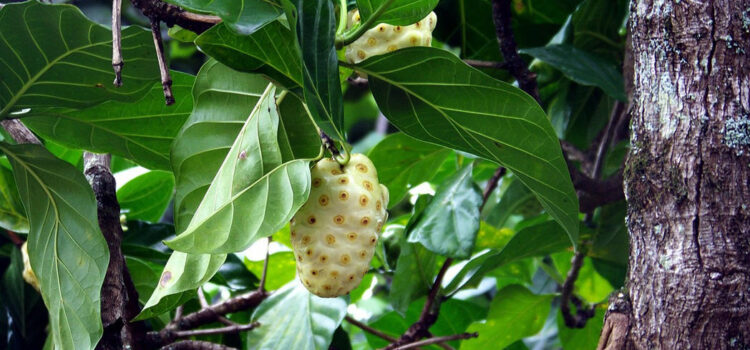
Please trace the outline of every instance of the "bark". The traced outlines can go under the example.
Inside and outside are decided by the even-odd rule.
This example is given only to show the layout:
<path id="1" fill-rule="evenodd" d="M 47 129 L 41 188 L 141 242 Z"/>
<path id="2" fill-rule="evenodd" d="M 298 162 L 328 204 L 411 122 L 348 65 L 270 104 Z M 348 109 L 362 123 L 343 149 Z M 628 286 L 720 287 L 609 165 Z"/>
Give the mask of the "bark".
<path id="1" fill-rule="evenodd" d="M 661 0 L 633 0 L 631 7 L 631 28 L 634 65 L 631 150 L 625 173 L 625 190 L 628 203 L 628 225 L 631 241 L 628 293 L 632 303 L 631 324 L 627 345 L 628 349 L 750 349 L 750 187 L 750 15 L 750 0 L 679 1 Z"/>

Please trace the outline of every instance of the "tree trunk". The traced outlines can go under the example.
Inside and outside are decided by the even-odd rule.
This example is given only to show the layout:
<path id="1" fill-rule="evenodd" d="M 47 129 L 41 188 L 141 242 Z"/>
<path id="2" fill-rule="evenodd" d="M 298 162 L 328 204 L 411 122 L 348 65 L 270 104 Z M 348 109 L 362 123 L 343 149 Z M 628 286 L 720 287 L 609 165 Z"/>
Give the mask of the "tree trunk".
<path id="1" fill-rule="evenodd" d="M 629 349 L 750 349 L 750 202 L 750 0 L 633 0 L 630 25 L 634 64 L 634 89 L 632 99 L 632 149 L 626 165 L 625 188 L 628 205 L 627 222 L 630 234 L 631 246 L 627 287 L 632 306 L 630 314 L 630 331 L 625 347 Z"/>

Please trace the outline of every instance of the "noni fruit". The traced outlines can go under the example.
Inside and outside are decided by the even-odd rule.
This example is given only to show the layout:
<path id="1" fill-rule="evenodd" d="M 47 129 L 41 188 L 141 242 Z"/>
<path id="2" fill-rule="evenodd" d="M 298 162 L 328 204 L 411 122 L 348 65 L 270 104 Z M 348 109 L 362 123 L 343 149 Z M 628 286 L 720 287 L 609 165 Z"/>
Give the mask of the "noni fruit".
<path id="1" fill-rule="evenodd" d="M 407 47 L 418 46 L 430 46 L 432 37 L 432 32 L 436 25 L 437 17 L 433 11 L 427 17 L 411 25 L 405 26 L 397 26 L 381 23 L 370 29 L 346 48 L 346 58 L 349 63 L 358 63 L 372 56 L 383 54 Z M 349 13 L 348 28 L 360 23 L 361 19 L 358 11 L 354 10 Z"/>
<path id="2" fill-rule="evenodd" d="M 34 272 L 31 267 L 28 253 L 27 242 L 24 242 L 21 248 L 22 256 L 24 267 L 22 274 L 24 280 L 38 291 L 40 291 L 40 286 L 37 278 Z"/>
<path id="3" fill-rule="evenodd" d="M 374 165 L 367 157 L 361 154 L 353 154 L 347 165 L 342 166 L 334 160 L 327 158 L 318 162 L 311 171 L 312 184 L 309 199 L 292 218 L 290 228 L 291 240 L 294 250 L 298 275 L 303 285 L 312 293 L 322 297 L 336 297 L 348 293 L 358 285 L 367 271 L 377 243 L 378 235 L 387 217 L 386 209 L 389 197 L 387 188 L 379 183 Z"/>

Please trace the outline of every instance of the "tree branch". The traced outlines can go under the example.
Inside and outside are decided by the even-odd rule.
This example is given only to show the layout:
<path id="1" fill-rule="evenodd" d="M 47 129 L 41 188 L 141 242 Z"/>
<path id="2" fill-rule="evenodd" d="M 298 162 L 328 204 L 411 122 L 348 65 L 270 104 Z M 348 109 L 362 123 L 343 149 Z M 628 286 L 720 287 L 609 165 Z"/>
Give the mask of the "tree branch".
<path id="1" fill-rule="evenodd" d="M 508 69 L 508 66 L 507 62 L 502 62 L 488 61 L 468 59 L 464 59 L 463 61 L 470 66 L 477 68 L 481 68 L 504 69 Z"/>
<path id="2" fill-rule="evenodd" d="M 496 188 L 500 179 L 506 174 L 506 168 L 502 167 L 498 167 L 493 175 L 488 181 L 487 185 L 483 192 L 483 200 L 480 206 L 479 210 L 481 212 L 485 205 L 488 199 L 491 194 Z"/>
<path id="3" fill-rule="evenodd" d="M 319 133 L 319 135 L 324 146 L 334 157 L 336 157 L 340 155 L 340 151 L 338 149 L 335 144 L 335 142 L 331 137 L 321 130 Z"/>
<path id="4" fill-rule="evenodd" d="M 273 239 L 269 236 L 267 240 L 266 252 L 261 277 L 258 288 L 259 291 L 264 292 L 265 290 L 265 284 L 267 276 L 268 267 L 270 254 L 270 244 L 272 240 Z"/>
<path id="5" fill-rule="evenodd" d="M 576 281 L 585 256 L 586 255 L 580 251 L 575 252 L 571 262 L 571 266 L 564 283 L 562 287 L 561 298 L 561 312 L 566 326 L 570 328 L 582 328 L 586 326 L 587 321 L 595 315 L 595 307 L 593 306 L 589 307 L 582 304 L 582 303 L 579 299 L 577 303 L 577 311 L 575 315 L 572 314 L 570 308 L 570 302 L 574 287 L 575 281 Z"/>
<path id="6" fill-rule="evenodd" d="M 396 348 L 393 350 L 403 350 L 415 348 L 428 345 L 437 344 L 441 343 L 455 340 L 475 338 L 478 337 L 478 333 L 474 332 L 475 333 L 463 333 L 454 335 L 437 337 L 429 338 L 424 340 L 418 341 L 405 345 Z"/>
<path id="7" fill-rule="evenodd" d="M 246 325 L 238 325 L 240 324 L 220 328 L 204 329 L 181 331 L 175 331 L 175 337 L 180 338 L 184 338 L 194 336 L 210 335 L 223 334 L 229 334 L 238 333 L 256 328 L 261 324 L 257 322 L 253 322 Z"/>
<path id="8" fill-rule="evenodd" d="M 116 87 L 120 87 L 122 84 L 122 76 L 121 74 L 124 63 L 123 62 L 121 48 L 121 14 L 122 0 L 113 0 L 112 11 L 112 31 L 113 41 L 112 64 L 115 74 L 115 78 L 113 83 Z"/>
<path id="9" fill-rule="evenodd" d="M 140 9 L 144 16 L 151 18 L 153 17 L 167 24 L 168 28 L 176 25 L 194 32 L 200 34 L 221 21 L 220 17 L 204 15 L 187 12 L 177 6 L 172 5 L 158 0 L 131 0 L 131 2 L 136 8 Z"/>
<path id="10" fill-rule="evenodd" d="M 518 52 L 511 24 L 511 0 L 492 0 L 492 9 L 493 21 L 495 26 L 497 39 L 499 43 L 500 50 L 505 60 L 506 69 L 511 73 L 518 82 L 520 88 L 530 95 L 541 105 L 536 79 L 536 75 L 528 70 L 527 65 L 521 58 Z"/>
<path id="11" fill-rule="evenodd" d="M 0 125 L 6 130 L 17 143 L 22 144 L 26 143 L 33 144 L 41 144 L 41 142 L 20 120 L 16 119 L 7 119 L 0 121 Z"/>
<path id="12" fill-rule="evenodd" d="M 207 308 L 210 306 L 201 287 L 200 286 L 197 290 L 198 299 L 200 304 L 202 308 Z M 235 326 L 239 325 L 239 324 L 230 320 L 223 316 L 217 316 L 217 321 L 224 324 L 228 326 Z M 180 311 L 179 318 L 176 312 L 175 320 L 179 320 L 182 316 Z"/>
<path id="13" fill-rule="evenodd" d="M 397 339 L 387 334 L 356 320 L 348 315 L 346 315 L 345 320 L 351 324 L 365 331 L 381 338 L 389 342 L 396 342 Z"/>
<path id="14" fill-rule="evenodd" d="M 204 341 L 190 340 L 186 340 L 174 343 L 173 343 L 160 348 L 162 350 L 237 350 L 236 348 Z"/>
<path id="15" fill-rule="evenodd" d="M 167 64 L 165 59 L 160 27 L 160 21 L 157 16 L 151 16 L 150 21 L 152 34 L 156 51 L 157 58 L 160 71 L 161 81 L 165 98 L 166 105 L 170 105 L 174 104 L 175 100 L 171 89 L 172 81 Z"/>

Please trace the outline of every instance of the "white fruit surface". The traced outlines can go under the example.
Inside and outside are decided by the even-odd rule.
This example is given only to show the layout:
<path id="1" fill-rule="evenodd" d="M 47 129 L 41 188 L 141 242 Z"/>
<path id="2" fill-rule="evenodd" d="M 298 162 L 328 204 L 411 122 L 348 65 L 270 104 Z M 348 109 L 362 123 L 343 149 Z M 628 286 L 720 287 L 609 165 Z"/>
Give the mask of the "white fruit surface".
<path id="1" fill-rule="evenodd" d="M 437 17 L 433 11 L 428 16 L 416 23 L 406 26 L 397 26 L 381 23 L 370 29 L 355 41 L 346 47 L 346 58 L 349 63 L 358 63 L 370 57 L 387 53 L 403 48 L 415 46 L 431 46 L 432 32 L 437 24 Z M 358 10 L 354 10 L 349 13 L 348 27 L 359 24 L 361 20 Z"/>
<path id="2" fill-rule="evenodd" d="M 342 168 L 335 160 L 327 158 L 318 162 L 311 171 L 312 185 L 309 198 L 292 219 L 290 227 L 291 239 L 294 250 L 298 275 L 303 285 L 312 293 L 322 297 L 335 297 L 346 294 L 359 285 L 362 278 L 368 270 L 380 230 L 387 218 L 388 191 L 386 187 L 379 184 L 375 167 L 367 157 L 361 154 L 353 154 L 348 164 Z"/>
<path id="3" fill-rule="evenodd" d="M 40 286 L 37 278 L 34 272 L 31 267 L 28 253 L 27 242 L 24 242 L 21 249 L 24 266 L 22 274 L 23 279 L 29 284 L 34 287 L 38 291 L 40 291 Z"/>

